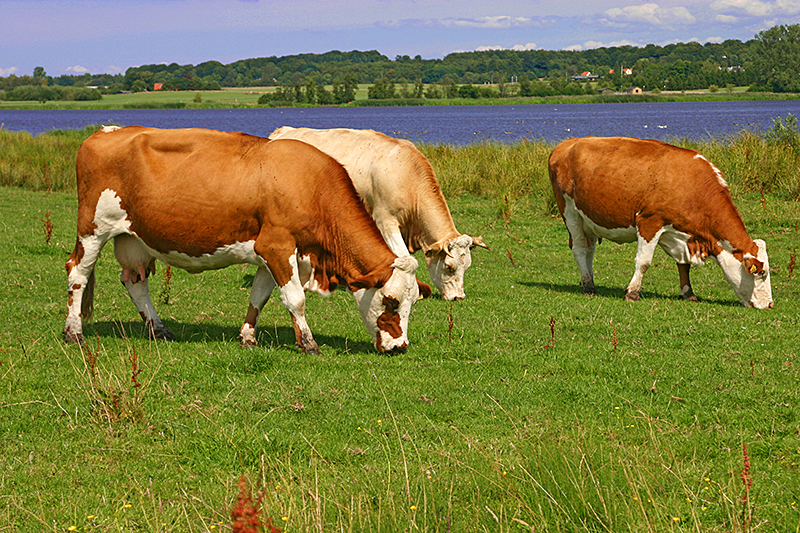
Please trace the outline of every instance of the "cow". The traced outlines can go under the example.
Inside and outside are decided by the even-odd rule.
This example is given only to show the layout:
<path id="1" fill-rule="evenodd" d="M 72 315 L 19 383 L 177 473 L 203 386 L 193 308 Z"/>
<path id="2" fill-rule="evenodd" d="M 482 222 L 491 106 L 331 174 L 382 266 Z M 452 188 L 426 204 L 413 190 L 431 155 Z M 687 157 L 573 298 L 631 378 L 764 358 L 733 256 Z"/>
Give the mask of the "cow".
<path id="1" fill-rule="evenodd" d="M 417 249 L 423 251 L 431 279 L 446 301 L 465 299 L 464 276 L 472 261 L 471 251 L 475 246 L 488 248 L 481 238 L 462 234 L 457 231 L 430 162 L 409 141 L 397 139 L 371 130 L 294 128 L 283 126 L 270 133 L 270 139 L 298 139 L 313 145 L 331 156 L 344 165 L 365 205 L 392 251 L 399 256 L 413 254 Z M 419 281 L 422 294 L 428 296 L 432 290 Z"/>
<path id="2" fill-rule="evenodd" d="M 150 299 L 147 279 L 157 260 L 193 273 L 238 264 L 256 264 L 248 311 L 239 335 L 244 345 L 256 345 L 255 329 L 260 312 L 276 285 L 282 302 L 292 316 L 297 345 L 304 353 L 320 353 L 306 320 L 304 289 L 327 295 L 340 284 L 352 292 L 364 323 L 378 352 L 394 353 L 406 350 L 410 307 L 419 298 L 415 272 L 418 265 L 414 257 L 399 257 L 390 250 L 359 198 L 344 168 L 329 156 L 307 144 L 292 140 L 273 141 L 245 134 L 199 129 L 160 130 L 135 126 L 123 128 L 109 127 L 94 133 L 80 147 L 77 157 L 78 220 L 76 246 L 66 264 L 68 279 L 68 312 L 64 332 L 66 342 L 83 342 L 82 318 L 91 318 L 95 265 L 103 245 L 113 238 L 116 257 L 122 268 L 121 280 L 147 326 L 151 338 L 170 340 L 173 336 L 159 318 Z"/>
<path id="3" fill-rule="evenodd" d="M 673 146 L 659 141 L 617 137 L 608 138 L 586 137 L 565 140 L 556 146 L 549 158 L 549 176 L 558 206 L 570 236 L 570 245 L 581 276 L 580 284 L 585 294 L 595 294 L 592 264 L 596 242 L 604 238 L 619 243 L 637 241 L 635 271 L 623 298 L 632 302 L 639 299 L 643 275 L 651 263 L 657 244 L 677 262 L 680 281 L 680 294 L 683 299 L 696 301 L 689 278 L 690 264 L 700 265 L 712 257 L 721 267 L 725 277 L 744 306 L 764 309 L 773 307 L 768 260 L 765 241 L 751 239 L 731 198 L 727 185 L 720 170 L 698 152 Z"/>

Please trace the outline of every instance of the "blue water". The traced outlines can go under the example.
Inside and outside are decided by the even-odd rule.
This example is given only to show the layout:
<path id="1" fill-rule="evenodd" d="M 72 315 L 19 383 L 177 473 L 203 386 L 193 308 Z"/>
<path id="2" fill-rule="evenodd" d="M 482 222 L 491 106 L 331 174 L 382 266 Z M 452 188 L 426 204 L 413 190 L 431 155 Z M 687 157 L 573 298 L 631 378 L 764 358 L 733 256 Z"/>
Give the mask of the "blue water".
<path id="1" fill-rule="evenodd" d="M 582 136 L 627 136 L 665 140 L 680 138 L 698 139 L 727 136 L 745 128 L 761 131 L 771 127 L 773 119 L 791 114 L 800 117 L 800 101 L 737 102 L 691 102 L 531 105 L 324 108 L 189 109 L 177 110 L 0 110 L 0 124 L 8 130 L 25 130 L 35 134 L 55 129 L 78 129 L 90 124 L 140 125 L 163 128 L 201 127 L 229 131 L 239 131 L 266 137 L 276 128 L 283 125 L 323 128 L 341 127 L 371 129 L 416 142 L 467 144 L 484 141 L 514 142 L 522 139 L 555 141 Z"/>

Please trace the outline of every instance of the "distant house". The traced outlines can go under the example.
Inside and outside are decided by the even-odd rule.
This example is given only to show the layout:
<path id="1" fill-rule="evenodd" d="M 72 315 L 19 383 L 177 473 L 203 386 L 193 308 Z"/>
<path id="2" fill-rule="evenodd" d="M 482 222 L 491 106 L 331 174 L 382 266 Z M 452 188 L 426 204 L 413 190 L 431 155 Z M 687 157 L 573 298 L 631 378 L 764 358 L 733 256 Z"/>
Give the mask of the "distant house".
<path id="1" fill-rule="evenodd" d="M 642 95 L 643 93 L 642 88 L 637 86 L 631 86 L 633 87 L 629 87 L 626 89 L 626 93 L 632 95 Z"/>
<path id="2" fill-rule="evenodd" d="M 163 85 L 162 83 L 154 83 L 154 91 L 157 91 L 162 89 Z"/>
<path id="3" fill-rule="evenodd" d="M 632 75 L 633 73 L 632 68 L 621 68 L 621 74 L 624 75 Z M 615 69 L 610 69 L 608 74 L 613 74 L 615 71 Z"/>
<path id="4" fill-rule="evenodd" d="M 599 75 L 595 75 L 593 74 L 589 71 L 585 71 L 578 75 L 572 76 L 572 80 L 575 81 L 583 81 L 599 79 L 600 77 Z"/>

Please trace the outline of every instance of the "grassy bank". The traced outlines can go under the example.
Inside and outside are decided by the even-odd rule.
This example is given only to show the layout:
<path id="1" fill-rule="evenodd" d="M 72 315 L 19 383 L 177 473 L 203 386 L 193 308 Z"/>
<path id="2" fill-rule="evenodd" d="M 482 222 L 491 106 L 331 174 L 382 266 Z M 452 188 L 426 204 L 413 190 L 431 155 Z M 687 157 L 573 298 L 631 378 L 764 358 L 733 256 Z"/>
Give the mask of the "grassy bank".
<path id="1" fill-rule="evenodd" d="M 168 281 L 161 268 L 151 279 L 152 298 L 176 342 L 150 342 L 123 287 L 111 246 L 105 248 L 97 269 L 95 321 L 86 326 L 87 347 L 64 346 L 62 336 L 67 300 L 64 265 L 75 239 L 74 155 L 88 131 L 49 133 L 33 137 L 0 129 L 0 211 L 0 317 L 7 326 L 0 331 L 0 532 L 116 531 L 201 532 L 230 531 L 240 476 L 262 496 L 263 518 L 285 531 L 523 531 L 794 532 L 800 520 L 800 287 L 794 263 L 800 246 L 797 157 L 792 144 L 745 134 L 696 146 L 724 171 L 750 234 L 768 241 L 775 308 L 762 312 L 741 307 L 718 266 L 711 264 L 691 271 L 699 303 L 680 301 L 675 263 L 659 252 L 646 275 L 640 303 L 621 299 L 634 267 L 635 246 L 604 242 L 595 254 L 597 297 L 582 296 L 566 230 L 552 208 L 545 167 L 549 144 L 421 146 L 436 168 L 459 230 L 483 237 L 492 250 L 476 249 L 466 279 L 467 300 L 450 304 L 438 298 L 418 302 L 411 311 L 409 352 L 392 358 L 375 353 L 350 296 L 308 297 L 306 316 L 324 355 L 307 357 L 296 350 L 291 320 L 276 296 L 266 306 L 259 323 L 258 348 L 242 350 L 235 339 L 247 307 L 252 268 L 241 266 L 195 275 L 176 270 Z M 429 282 L 424 266 L 417 275 Z"/>
<path id="2" fill-rule="evenodd" d="M 547 156 L 555 145 L 545 142 L 523 141 L 516 143 L 488 143 L 460 146 L 437 144 L 422 144 L 418 147 L 432 162 L 446 195 L 451 196 L 468 193 L 496 200 L 499 210 L 513 210 L 517 203 L 534 203 L 546 214 L 555 213 L 546 165 Z M 800 139 L 796 129 L 782 128 L 782 138 L 769 138 L 774 126 L 764 137 L 745 129 L 735 136 L 697 141 L 675 139 L 675 144 L 698 150 L 721 169 L 735 197 L 747 193 L 766 193 L 790 200 L 800 200 Z M 52 131 L 34 137 L 25 132 L 16 132 L 0 129 L 0 185 L 48 191 L 75 191 L 74 159 L 80 144 L 97 127 L 89 126 L 83 130 Z"/>

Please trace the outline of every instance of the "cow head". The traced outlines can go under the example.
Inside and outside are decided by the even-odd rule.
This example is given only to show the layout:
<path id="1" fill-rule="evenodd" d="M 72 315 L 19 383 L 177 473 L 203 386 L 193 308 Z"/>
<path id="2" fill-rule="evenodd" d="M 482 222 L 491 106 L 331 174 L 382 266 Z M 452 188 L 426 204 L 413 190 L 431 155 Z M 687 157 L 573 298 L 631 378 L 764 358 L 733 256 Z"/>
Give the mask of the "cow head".
<path id="1" fill-rule="evenodd" d="M 733 254 L 723 250 L 716 258 L 722 268 L 726 278 L 733 288 L 741 303 L 746 307 L 751 307 L 759 309 L 768 309 L 773 307 L 773 303 L 769 270 L 769 263 L 766 248 L 766 243 L 760 239 L 755 239 L 754 242 L 758 248 L 757 258 L 747 253 L 741 261 L 736 259 Z"/>
<path id="2" fill-rule="evenodd" d="M 425 250 L 425 257 L 431 279 L 433 283 L 442 294 L 443 299 L 450 301 L 455 300 L 461 300 L 465 298 L 464 287 L 464 274 L 471 265 L 471 249 L 477 246 L 489 249 L 487 245 L 483 243 L 481 237 L 474 238 L 468 235 L 460 235 L 455 239 L 436 243 Z"/>
<path id="3" fill-rule="evenodd" d="M 353 294 L 363 321 L 378 351 L 384 353 L 397 353 L 405 351 L 408 344 L 407 330 L 411 306 L 420 296 L 415 273 L 418 263 L 412 256 L 397 258 L 392 265 L 392 273 L 388 280 L 380 287 L 375 286 L 360 288 L 358 282 L 351 284 L 354 290 Z"/>

